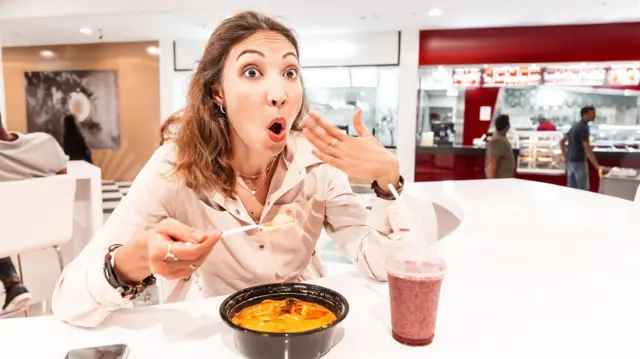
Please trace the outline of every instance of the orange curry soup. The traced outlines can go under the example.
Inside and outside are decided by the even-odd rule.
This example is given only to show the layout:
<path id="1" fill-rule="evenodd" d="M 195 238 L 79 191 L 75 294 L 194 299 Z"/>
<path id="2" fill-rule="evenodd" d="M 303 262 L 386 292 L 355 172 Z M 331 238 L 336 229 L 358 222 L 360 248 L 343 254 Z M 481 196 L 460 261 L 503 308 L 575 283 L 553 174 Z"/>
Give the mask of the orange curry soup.
<path id="1" fill-rule="evenodd" d="M 288 298 L 283 300 L 265 300 L 258 304 L 253 305 L 243 309 L 234 315 L 232 322 L 241 327 L 256 331 L 274 333 L 292 333 L 308 331 L 323 327 L 333 322 L 337 319 L 334 313 L 321 305 L 292 298 Z"/>

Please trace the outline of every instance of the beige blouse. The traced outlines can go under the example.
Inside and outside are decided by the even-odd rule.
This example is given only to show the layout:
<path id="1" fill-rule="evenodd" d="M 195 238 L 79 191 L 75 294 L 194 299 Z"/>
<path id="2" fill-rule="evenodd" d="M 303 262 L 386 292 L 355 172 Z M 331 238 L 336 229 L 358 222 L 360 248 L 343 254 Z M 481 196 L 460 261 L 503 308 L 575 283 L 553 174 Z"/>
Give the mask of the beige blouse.
<path id="1" fill-rule="evenodd" d="M 273 178 L 260 223 L 270 222 L 277 214 L 292 209 L 298 218 L 297 224 L 278 233 L 248 232 L 225 238 L 216 245 L 206 260 L 189 281 L 160 281 L 172 290 L 163 289 L 163 301 L 168 302 L 183 299 L 188 289 L 202 297 L 229 294 L 249 286 L 275 282 L 293 282 L 309 280 L 322 276 L 322 266 L 314 251 L 323 227 L 341 251 L 364 273 L 374 279 L 386 280 L 384 258 L 386 246 L 406 236 L 408 216 L 395 202 L 376 198 L 371 212 L 366 210 L 360 197 L 353 193 L 346 174 L 321 162 L 311 152 L 312 146 L 304 137 L 292 137 L 288 141 Z M 254 223 L 239 199 L 230 199 L 219 193 L 199 196 L 171 175 L 171 162 L 175 153 L 172 143 L 159 148 L 138 175 L 126 196 L 110 217 L 105 225 L 75 260 L 66 267 L 53 294 L 52 311 L 61 319 L 75 325 L 93 327 L 99 324 L 114 310 L 132 305 L 107 283 L 103 274 L 103 258 L 109 246 L 116 243 L 124 243 L 168 216 L 199 229 L 225 230 Z"/>

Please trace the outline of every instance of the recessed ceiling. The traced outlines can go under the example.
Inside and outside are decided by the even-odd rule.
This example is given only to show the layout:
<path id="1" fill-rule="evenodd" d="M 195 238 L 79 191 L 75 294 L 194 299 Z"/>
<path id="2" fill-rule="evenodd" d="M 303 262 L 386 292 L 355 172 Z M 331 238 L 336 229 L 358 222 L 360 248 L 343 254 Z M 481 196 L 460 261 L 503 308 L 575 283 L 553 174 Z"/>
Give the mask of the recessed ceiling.
<path id="1" fill-rule="evenodd" d="M 236 0 L 233 7 L 227 2 L 208 0 L 92 0 L 0 0 L 0 36 L 3 46 L 17 46 L 97 42 L 100 28 L 103 35 L 102 41 L 110 42 L 208 37 L 215 25 L 227 15 L 245 9 L 254 9 L 277 17 L 302 35 L 314 34 L 398 30 L 410 28 L 431 29 L 565 24 L 640 21 L 640 3 L 636 0 L 583 0 L 579 2 L 564 0 L 540 0 L 524 4 L 520 1 L 506 0 L 488 0 L 482 3 L 468 0 L 430 0 L 418 2 L 414 0 L 398 0 L 391 3 L 385 0 L 369 0 L 364 7 L 360 1 L 328 0 L 314 2 L 295 0 Z M 433 7 L 442 10 L 442 15 L 437 17 L 428 16 Z M 81 34 L 79 28 L 90 27 L 94 32 L 90 35 Z"/>

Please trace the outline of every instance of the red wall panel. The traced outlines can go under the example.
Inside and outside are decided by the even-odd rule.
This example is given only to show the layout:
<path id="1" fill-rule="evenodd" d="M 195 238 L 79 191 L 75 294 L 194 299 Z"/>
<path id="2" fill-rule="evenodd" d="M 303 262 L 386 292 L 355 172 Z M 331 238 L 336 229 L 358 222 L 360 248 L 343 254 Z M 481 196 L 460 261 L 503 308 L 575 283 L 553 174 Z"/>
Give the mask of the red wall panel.
<path id="1" fill-rule="evenodd" d="M 465 89 L 465 105 L 464 120 L 463 141 L 463 145 L 472 145 L 473 139 L 478 138 L 488 131 L 491 121 L 480 121 L 480 106 L 490 106 L 492 109 L 492 119 L 494 116 L 494 112 L 497 99 L 500 88 L 474 88 L 474 89 Z"/>
<path id="2" fill-rule="evenodd" d="M 640 23 L 631 23 L 522 27 L 445 30 L 432 30 L 420 31 L 420 52 L 419 61 L 420 65 L 490 64 L 522 63 L 567 62 L 626 61 L 634 61 L 640 59 Z"/>

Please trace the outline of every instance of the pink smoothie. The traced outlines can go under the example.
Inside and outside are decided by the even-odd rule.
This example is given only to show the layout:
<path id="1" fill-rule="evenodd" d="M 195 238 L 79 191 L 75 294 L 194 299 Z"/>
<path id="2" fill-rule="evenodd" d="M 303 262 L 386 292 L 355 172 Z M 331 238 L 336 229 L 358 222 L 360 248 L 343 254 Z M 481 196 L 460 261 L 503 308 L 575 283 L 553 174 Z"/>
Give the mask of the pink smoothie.
<path id="1" fill-rule="evenodd" d="M 433 341 L 441 286 L 445 269 L 443 264 L 406 262 L 402 262 L 389 268 L 388 275 L 391 309 L 392 332 L 394 339 L 403 344 L 416 346 L 427 345 Z"/>

